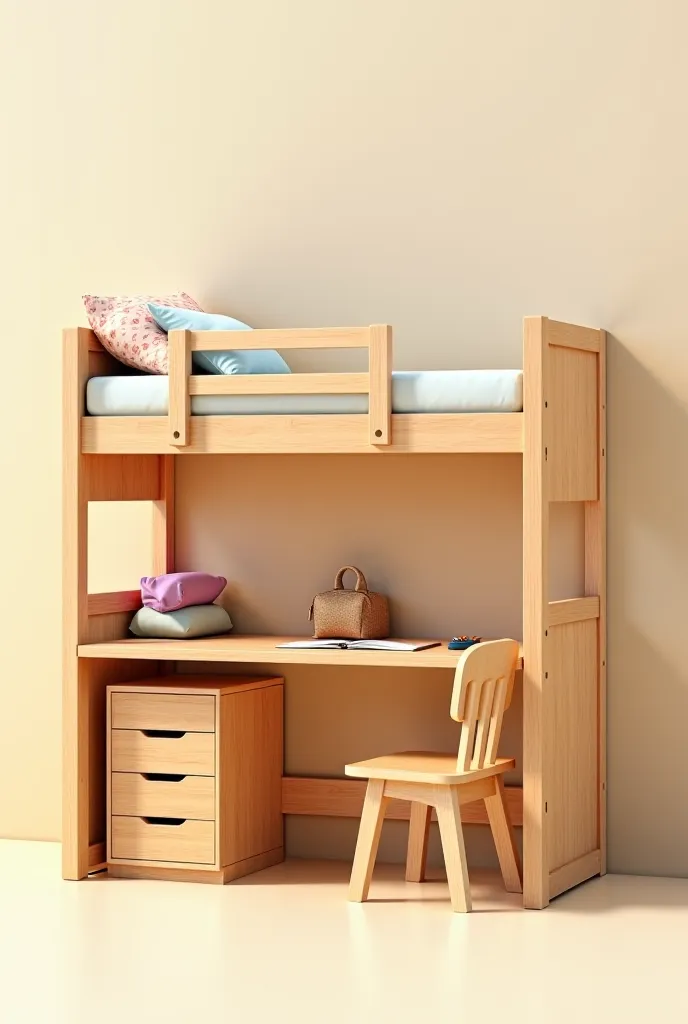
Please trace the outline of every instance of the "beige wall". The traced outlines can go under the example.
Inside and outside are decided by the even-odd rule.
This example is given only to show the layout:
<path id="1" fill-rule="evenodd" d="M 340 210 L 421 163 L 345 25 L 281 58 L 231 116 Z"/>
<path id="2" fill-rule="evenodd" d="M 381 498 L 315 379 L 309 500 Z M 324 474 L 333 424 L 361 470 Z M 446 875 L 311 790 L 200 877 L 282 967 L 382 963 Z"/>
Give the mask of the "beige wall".
<path id="1" fill-rule="evenodd" d="M 617 0 L 561 5 L 542 0 L 472 4 L 447 0 L 349 0 L 149 2 L 30 4 L 7 0 L 0 4 L 0 212 L 4 372 L 0 408 L 3 551 L 0 683 L 0 834 L 45 837 L 59 835 L 59 399 L 59 328 L 82 320 L 80 293 L 186 289 L 204 303 L 260 326 L 390 322 L 396 326 L 397 367 L 513 366 L 520 362 L 520 318 L 527 313 L 543 313 L 609 329 L 610 566 L 609 737 L 609 862 L 614 869 L 688 875 L 688 770 L 681 767 L 688 699 L 684 636 L 688 558 L 686 279 L 688 147 L 685 143 L 688 10 L 678 3 Z M 495 599 L 494 624 L 507 629 L 516 614 L 504 598 L 517 592 L 517 484 L 511 459 L 466 465 L 465 474 L 482 488 L 489 472 L 506 509 L 461 499 L 461 482 L 443 465 L 388 470 L 392 491 L 408 485 L 424 524 L 423 536 L 391 511 L 394 545 L 324 530 L 309 469 L 295 468 L 315 546 L 299 545 L 309 570 L 301 577 L 293 549 L 280 550 L 272 615 L 289 580 L 294 625 L 313 586 L 327 585 L 332 565 L 352 549 L 378 579 L 391 581 L 402 620 L 481 628 Z M 236 471 L 245 486 L 237 503 L 228 467 L 218 473 L 218 504 L 207 503 L 208 528 L 217 526 L 219 509 L 232 509 L 216 552 L 185 514 L 199 467 L 192 460 L 181 469 L 184 557 L 233 568 L 239 557 L 258 591 L 237 602 L 236 619 L 260 619 L 266 559 L 279 543 L 279 514 L 295 500 L 281 466 L 274 481 L 248 460 Z M 468 537 L 469 568 L 453 610 L 420 553 L 427 542 L 437 563 L 446 544 L 460 542 L 437 494 L 452 492 Z M 327 506 L 341 487 L 356 518 L 355 471 L 330 464 Z M 514 547 L 498 592 L 490 520 L 501 517 L 505 527 L 498 544 Z M 246 516 L 246 488 L 256 485 L 266 497 L 258 519 Z M 319 679 L 292 685 L 292 708 L 319 689 Z M 404 596 L 420 568 L 424 595 L 412 609 Z M 377 711 L 380 693 L 372 682 L 354 695 Z M 421 679 L 403 697 L 426 707 Z M 332 681 L 342 701 L 350 701 L 349 682 Z M 130 550 L 132 576 L 143 559 Z"/>

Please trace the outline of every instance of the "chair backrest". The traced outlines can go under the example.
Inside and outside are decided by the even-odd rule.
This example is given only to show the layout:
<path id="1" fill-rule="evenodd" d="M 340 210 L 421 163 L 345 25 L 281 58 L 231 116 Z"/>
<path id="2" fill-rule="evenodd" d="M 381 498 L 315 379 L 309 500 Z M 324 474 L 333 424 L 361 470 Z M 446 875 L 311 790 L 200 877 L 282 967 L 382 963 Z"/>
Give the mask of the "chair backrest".
<path id="1" fill-rule="evenodd" d="M 453 719 L 462 723 L 457 766 L 457 772 L 465 772 L 493 765 L 496 761 L 504 711 L 510 705 L 519 650 L 518 642 L 508 639 L 477 643 L 462 655 L 457 665 L 451 702 L 450 713 Z"/>

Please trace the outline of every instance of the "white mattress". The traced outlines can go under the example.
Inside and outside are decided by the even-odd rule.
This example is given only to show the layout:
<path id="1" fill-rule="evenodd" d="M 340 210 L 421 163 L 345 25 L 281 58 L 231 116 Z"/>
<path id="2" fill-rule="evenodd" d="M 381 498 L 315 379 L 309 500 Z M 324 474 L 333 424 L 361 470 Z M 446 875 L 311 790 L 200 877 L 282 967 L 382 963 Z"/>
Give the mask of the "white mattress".
<path id="1" fill-rule="evenodd" d="M 413 413 L 516 412 L 522 410 L 522 372 L 518 370 L 462 370 L 434 371 L 399 371 L 392 374 L 392 407 L 394 413 Z M 195 396 L 191 398 L 191 410 L 193 415 L 338 414 L 365 414 L 368 409 L 368 396 L 364 394 L 343 395 L 249 395 Z M 158 375 L 93 377 L 87 383 L 86 405 L 88 413 L 95 416 L 162 416 L 168 413 L 168 377 Z"/>

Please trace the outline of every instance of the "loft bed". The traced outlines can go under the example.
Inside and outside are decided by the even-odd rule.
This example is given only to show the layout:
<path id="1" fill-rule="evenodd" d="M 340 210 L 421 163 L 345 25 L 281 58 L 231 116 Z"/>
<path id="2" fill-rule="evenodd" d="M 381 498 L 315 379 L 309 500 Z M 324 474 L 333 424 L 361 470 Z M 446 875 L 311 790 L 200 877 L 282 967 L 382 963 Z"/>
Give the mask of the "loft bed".
<path id="1" fill-rule="evenodd" d="M 152 500 L 154 504 L 154 574 L 174 569 L 174 469 L 176 457 L 186 454 L 253 454 L 522 453 L 523 461 L 523 787 L 510 787 L 509 801 L 514 822 L 523 826 L 525 907 L 542 908 L 559 893 L 606 870 L 606 487 L 605 332 L 537 317 L 525 318 L 521 411 L 393 412 L 392 329 L 386 326 L 344 329 L 232 332 L 170 332 L 168 391 L 164 408 L 151 415 L 89 414 L 89 379 L 121 377 L 124 368 L 106 353 L 91 330 L 76 328 L 64 332 L 63 479 L 64 568 L 63 725 L 64 736 L 63 877 L 81 879 L 104 861 L 105 811 L 105 685 L 142 679 L 182 661 L 264 664 L 332 664 L 451 669 L 459 656 L 443 645 L 411 656 L 376 652 L 275 651 L 275 644 L 288 638 L 231 636 L 214 640 L 152 641 L 128 639 L 130 615 L 140 604 L 139 591 L 87 594 L 88 501 Z M 367 372 L 240 376 L 193 375 L 191 353 L 229 348 L 323 349 L 354 348 L 368 350 Z M 549 601 L 549 519 L 551 502 L 583 502 L 585 522 L 584 593 L 562 601 Z M 282 812 L 352 816 L 360 812 L 362 794 L 356 781 L 284 778 Z M 286 396 L 355 396 L 362 411 L 195 414 L 200 396 L 251 396 L 278 402 Z M 517 408 L 521 375 L 511 376 L 512 396 L 498 408 Z M 486 821 L 476 806 L 466 805 L 466 821 Z"/>

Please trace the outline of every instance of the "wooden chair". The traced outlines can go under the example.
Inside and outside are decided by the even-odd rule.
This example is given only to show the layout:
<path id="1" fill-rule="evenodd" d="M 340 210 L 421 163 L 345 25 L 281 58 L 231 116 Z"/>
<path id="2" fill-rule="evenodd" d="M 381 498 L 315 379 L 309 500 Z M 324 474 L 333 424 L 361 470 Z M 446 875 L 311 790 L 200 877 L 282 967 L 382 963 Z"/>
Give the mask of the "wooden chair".
<path id="1" fill-rule="evenodd" d="M 348 776 L 367 778 L 368 782 L 350 882 L 349 900 L 360 903 L 367 898 L 388 799 L 411 800 L 411 813 L 405 880 L 420 882 L 424 879 L 431 808 L 436 808 L 453 910 L 462 913 L 472 909 L 460 812 L 461 804 L 484 799 L 506 889 L 510 892 L 522 892 L 522 879 L 520 862 L 504 798 L 503 774 L 515 766 L 514 758 L 497 758 L 504 711 L 510 706 L 519 648 L 516 641 L 506 639 L 475 644 L 461 656 L 457 665 L 450 707 L 451 718 L 462 723 L 458 755 L 416 751 L 388 755 L 347 765 L 345 771 Z"/>

